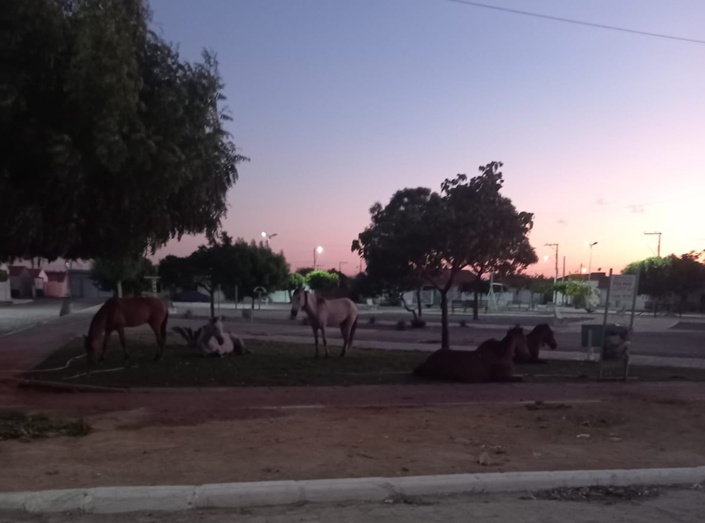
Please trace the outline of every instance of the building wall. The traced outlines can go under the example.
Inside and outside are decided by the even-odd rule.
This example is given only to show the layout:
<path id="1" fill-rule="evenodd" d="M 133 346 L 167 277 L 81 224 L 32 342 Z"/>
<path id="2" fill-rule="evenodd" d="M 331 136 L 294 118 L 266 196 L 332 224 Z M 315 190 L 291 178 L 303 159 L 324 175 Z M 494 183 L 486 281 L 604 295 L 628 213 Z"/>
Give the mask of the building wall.
<path id="1" fill-rule="evenodd" d="M 72 298 L 92 300 L 104 300 L 112 297 L 112 293 L 110 292 L 103 291 L 96 286 L 90 278 L 88 270 L 71 270 L 69 273 L 69 284 Z"/>

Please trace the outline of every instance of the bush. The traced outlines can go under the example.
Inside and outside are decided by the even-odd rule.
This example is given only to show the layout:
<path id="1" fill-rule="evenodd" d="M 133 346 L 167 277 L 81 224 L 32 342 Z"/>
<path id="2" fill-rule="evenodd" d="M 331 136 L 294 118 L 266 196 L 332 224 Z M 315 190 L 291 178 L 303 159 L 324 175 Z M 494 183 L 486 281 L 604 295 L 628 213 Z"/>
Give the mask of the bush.
<path id="1" fill-rule="evenodd" d="M 426 326 L 426 322 L 423 319 L 417 318 L 413 319 L 412 319 L 410 323 L 413 328 L 423 328 Z"/>
<path id="2" fill-rule="evenodd" d="M 406 330 L 406 321 L 402 320 L 399 320 L 396 324 L 396 330 L 403 331 L 401 330 Z"/>

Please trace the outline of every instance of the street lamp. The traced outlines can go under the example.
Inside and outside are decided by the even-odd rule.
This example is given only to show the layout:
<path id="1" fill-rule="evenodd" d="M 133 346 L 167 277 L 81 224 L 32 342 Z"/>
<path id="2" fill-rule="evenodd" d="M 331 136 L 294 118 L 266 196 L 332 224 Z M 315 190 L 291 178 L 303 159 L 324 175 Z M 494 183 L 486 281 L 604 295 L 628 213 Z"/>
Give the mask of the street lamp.
<path id="1" fill-rule="evenodd" d="M 592 251 L 592 247 L 598 243 L 599 242 L 591 242 L 593 243 L 588 243 L 589 249 L 590 249 L 589 254 L 588 276 L 588 282 L 591 281 L 591 269 Z"/>
<path id="2" fill-rule="evenodd" d="M 313 249 L 313 265 L 314 271 L 317 267 L 317 254 L 321 254 L 323 251 L 323 247 L 320 245 Z"/>
<path id="3" fill-rule="evenodd" d="M 262 238 L 264 238 L 268 246 L 269 246 L 269 240 L 278 235 L 276 234 L 278 233 L 271 234 L 267 234 L 267 233 L 263 231 L 261 234 Z"/>
<path id="4" fill-rule="evenodd" d="M 554 307 L 556 306 L 557 298 L 557 291 L 555 287 L 557 283 L 558 271 L 558 259 L 559 243 L 546 243 L 545 246 L 553 247 L 555 250 L 555 262 L 554 285 Z"/>

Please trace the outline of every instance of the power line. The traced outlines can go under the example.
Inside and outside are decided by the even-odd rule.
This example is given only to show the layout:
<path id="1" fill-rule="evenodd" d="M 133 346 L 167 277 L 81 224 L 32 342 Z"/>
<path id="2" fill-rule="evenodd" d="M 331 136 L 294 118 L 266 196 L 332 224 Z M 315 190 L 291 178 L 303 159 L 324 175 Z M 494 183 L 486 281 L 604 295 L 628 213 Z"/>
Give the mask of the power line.
<path id="1" fill-rule="evenodd" d="M 580 25 L 629 33 L 647 36 L 674 40 L 700 44 L 705 44 L 705 40 L 701 40 L 663 34 L 630 29 L 626 28 L 571 19 L 525 11 L 503 7 L 484 4 L 467 0 L 448 0 L 446 1 L 472 6 L 527 16 Z"/>

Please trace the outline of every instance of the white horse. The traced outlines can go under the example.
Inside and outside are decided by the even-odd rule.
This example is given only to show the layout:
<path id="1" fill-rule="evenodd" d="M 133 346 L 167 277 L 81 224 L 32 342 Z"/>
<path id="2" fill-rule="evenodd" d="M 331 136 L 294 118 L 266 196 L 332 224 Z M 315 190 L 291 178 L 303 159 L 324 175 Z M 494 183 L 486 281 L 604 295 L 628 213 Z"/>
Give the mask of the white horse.
<path id="1" fill-rule="evenodd" d="M 299 287 L 293 294 L 292 299 L 291 318 L 295 319 L 299 310 L 303 310 L 308 316 L 314 335 L 316 353 L 314 357 L 319 358 L 318 330 L 321 331 L 322 339 L 325 353 L 325 357 L 329 357 L 326 333 L 326 326 L 339 326 L 343 339 L 343 347 L 340 356 L 345 356 L 347 348 L 351 348 L 355 331 L 357 326 L 358 310 L 354 302 L 347 298 L 333 299 L 329 300 L 316 295 Z"/>
<path id="2" fill-rule="evenodd" d="M 190 346 L 199 349 L 205 356 L 217 356 L 221 357 L 233 353 L 238 355 L 242 355 L 251 352 L 246 350 L 242 339 L 231 332 L 224 330 L 223 323 L 224 317 L 218 318 L 211 318 L 205 326 L 198 329 L 195 332 L 188 328 L 174 327 L 174 330 L 183 336 Z"/>

